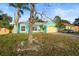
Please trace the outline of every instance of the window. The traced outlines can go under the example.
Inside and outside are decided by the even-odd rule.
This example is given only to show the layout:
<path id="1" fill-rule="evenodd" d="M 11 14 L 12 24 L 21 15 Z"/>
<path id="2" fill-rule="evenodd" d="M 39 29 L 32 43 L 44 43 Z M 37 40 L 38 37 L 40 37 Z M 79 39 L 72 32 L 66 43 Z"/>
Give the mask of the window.
<path id="1" fill-rule="evenodd" d="M 33 31 L 37 31 L 37 27 L 35 25 L 33 28 Z"/>
<path id="2" fill-rule="evenodd" d="M 21 31 L 25 31 L 25 26 L 21 26 Z"/>

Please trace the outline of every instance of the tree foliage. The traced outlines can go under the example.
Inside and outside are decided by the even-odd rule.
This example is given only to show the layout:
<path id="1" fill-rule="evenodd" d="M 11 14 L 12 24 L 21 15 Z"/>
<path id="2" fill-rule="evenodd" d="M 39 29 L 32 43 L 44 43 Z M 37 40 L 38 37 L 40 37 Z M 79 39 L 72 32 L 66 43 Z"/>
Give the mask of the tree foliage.
<path id="1" fill-rule="evenodd" d="M 79 26 L 79 18 L 76 18 L 74 22 L 72 23 L 75 25 Z"/>
<path id="2" fill-rule="evenodd" d="M 9 3 L 9 6 L 11 6 L 17 9 L 19 9 L 19 13 L 18 14 L 20 18 L 21 14 L 24 14 L 24 12 L 22 11 L 27 10 L 29 11 L 31 9 L 27 7 L 30 5 L 27 3 Z"/>
<path id="3" fill-rule="evenodd" d="M 70 24 L 71 23 L 67 20 L 61 20 L 60 24 L 58 25 L 62 28 L 66 28 L 65 27 L 64 23 L 66 23 Z"/>
<path id="4" fill-rule="evenodd" d="M 0 15 L 0 27 L 5 28 L 9 28 L 10 26 L 10 24 L 8 24 L 12 21 L 12 17 L 7 15 L 8 14 L 4 14 Z"/>
<path id="5" fill-rule="evenodd" d="M 60 16 L 55 16 L 54 21 L 56 23 L 56 27 L 60 28 L 64 28 L 64 26 L 65 28 L 64 23 L 69 23 L 69 24 L 71 23 L 67 20 L 62 20 Z"/>
<path id="6" fill-rule="evenodd" d="M 62 23 L 69 23 L 69 24 L 71 23 L 67 20 L 61 20 Z"/>
<path id="7" fill-rule="evenodd" d="M 20 33 L 18 32 L 19 30 L 18 28 L 19 24 L 18 26 L 19 19 L 21 16 L 21 14 L 24 14 L 24 10 L 30 10 L 30 8 L 29 8 L 27 3 L 10 3 L 8 4 L 16 9 L 15 17 L 14 15 L 14 21 L 17 27 L 17 33 Z"/>
<path id="8" fill-rule="evenodd" d="M 59 16 L 55 16 L 54 21 L 56 23 L 56 27 L 60 27 L 61 17 Z"/>
<path id="9" fill-rule="evenodd" d="M 54 21 L 55 23 L 59 23 L 61 21 L 61 17 L 59 16 L 55 16 Z"/>

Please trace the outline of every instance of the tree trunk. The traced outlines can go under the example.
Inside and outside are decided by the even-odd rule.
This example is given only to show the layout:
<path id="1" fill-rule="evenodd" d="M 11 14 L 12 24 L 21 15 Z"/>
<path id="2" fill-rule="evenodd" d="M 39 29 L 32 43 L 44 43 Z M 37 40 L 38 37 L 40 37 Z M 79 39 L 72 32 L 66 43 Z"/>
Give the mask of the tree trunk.
<path id="1" fill-rule="evenodd" d="M 29 34 L 28 39 L 29 43 L 32 43 L 33 39 L 32 32 L 33 23 L 32 25 L 31 21 L 30 19 L 29 28 Z"/>
<path id="2" fill-rule="evenodd" d="M 16 24 L 17 28 L 17 33 L 19 33 L 19 28 L 18 30 L 19 26 L 18 28 L 18 23 Z"/>
<path id="3" fill-rule="evenodd" d="M 17 33 L 19 33 L 18 25 L 19 17 L 19 8 L 18 8 L 15 15 L 15 22 L 17 29 Z"/>
<path id="4" fill-rule="evenodd" d="M 33 40 L 32 29 L 34 22 L 34 14 L 35 8 L 34 3 L 31 3 L 31 7 L 30 5 L 31 9 L 30 13 L 29 26 L 29 32 L 28 39 L 29 43 L 32 43 Z"/>

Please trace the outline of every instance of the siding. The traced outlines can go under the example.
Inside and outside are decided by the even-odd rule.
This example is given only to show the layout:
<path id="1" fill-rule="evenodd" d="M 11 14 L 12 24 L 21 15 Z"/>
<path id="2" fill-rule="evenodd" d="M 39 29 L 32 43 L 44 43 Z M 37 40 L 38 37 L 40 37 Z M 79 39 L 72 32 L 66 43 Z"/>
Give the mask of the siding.
<path id="1" fill-rule="evenodd" d="M 52 22 L 48 22 L 44 24 L 44 30 L 40 28 L 40 25 L 38 24 L 38 25 L 36 25 L 37 26 L 37 31 L 33 31 L 33 32 L 44 32 L 45 33 L 51 32 L 52 33 L 52 32 L 57 32 L 57 28 L 55 27 L 55 23 Z M 19 24 L 19 28 L 18 28 L 20 33 L 28 33 L 29 32 L 29 24 L 28 23 L 21 23 Z M 14 25 L 14 29 L 13 29 L 14 31 L 12 32 L 17 33 L 17 28 L 16 25 Z M 21 26 L 25 26 L 25 31 L 21 31 Z M 34 25 L 35 26 L 35 25 Z"/>
<path id="2" fill-rule="evenodd" d="M 14 33 L 17 33 L 17 27 L 18 26 L 14 25 Z"/>

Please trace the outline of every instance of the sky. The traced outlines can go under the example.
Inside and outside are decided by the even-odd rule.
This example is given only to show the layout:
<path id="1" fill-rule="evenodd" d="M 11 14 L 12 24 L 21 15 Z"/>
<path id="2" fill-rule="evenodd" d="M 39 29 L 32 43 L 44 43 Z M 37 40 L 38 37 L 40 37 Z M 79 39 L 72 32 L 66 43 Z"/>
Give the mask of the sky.
<path id="1" fill-rule="evenodd" d="M 61 18 L 62 19 L 70 21 L 72 24 L 74 22 L 75 18 L 78 18 L 79 16 L 79 4 L 77 3 L 54 3 L 50 4 L 49 2 L 49 4 L 43 3 L 39 3 L 41 4 L 36 4 L 36 11 L 42 13 L 43 12 L 49 17 L 53 19 L 54 19 L 55 16 L 60 16 Z M 7 13 L 10 17 L 11 15 L 14 20 L 14 14 L 16 11 L 16 9 L 15 8 L 10 6 L 6 3 L 0 3 L 0 10 L 1 10 L 5 13 Z M 29 17 L 30 13 L 29 11 L 25 10 L 24 9 L 24 14 L 21 16 L 20 21 L 27 21 Z"/>

